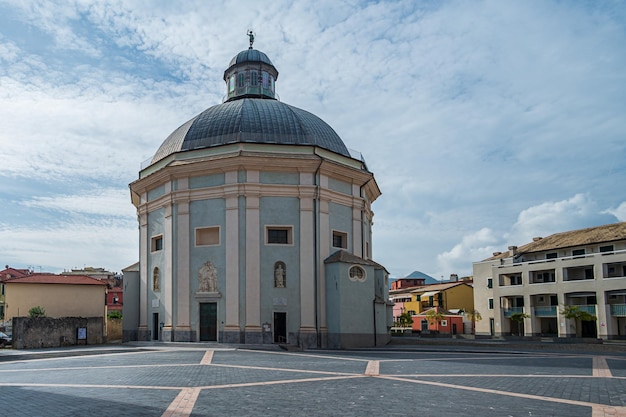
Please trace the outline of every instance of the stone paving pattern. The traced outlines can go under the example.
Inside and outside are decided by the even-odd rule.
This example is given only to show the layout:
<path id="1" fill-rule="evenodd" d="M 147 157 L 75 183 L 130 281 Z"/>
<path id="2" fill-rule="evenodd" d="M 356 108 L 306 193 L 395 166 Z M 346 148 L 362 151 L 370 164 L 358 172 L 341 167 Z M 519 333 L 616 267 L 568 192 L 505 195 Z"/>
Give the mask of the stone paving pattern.
<path id="1" fill-rule="evenodd" d="M 244 416 L 493 416 L 536 417 L 540 416 L 589 417 L 626 417 L 626 353 L 614 352 L 584 354 L 567 352 L 508 351 L 501 347 L 475 352 L 439 347 L 437 351 L 419 348 L 294 352 L 196 345 L 180 346 L 159 344 L 152 346 L 124 346 L 114 349 L 79 349 L 18 352 L 0 351 L 0 416 L 48 417 L 53 416 L 159 416 L 163 417 Z"/>

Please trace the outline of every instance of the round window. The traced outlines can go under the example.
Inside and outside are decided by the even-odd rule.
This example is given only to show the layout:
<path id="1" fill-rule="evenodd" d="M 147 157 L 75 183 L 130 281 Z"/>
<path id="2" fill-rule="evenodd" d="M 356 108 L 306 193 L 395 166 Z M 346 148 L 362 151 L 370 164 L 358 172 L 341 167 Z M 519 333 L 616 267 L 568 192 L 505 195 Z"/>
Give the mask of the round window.
<path id="1" fill-rule="evenodd" d="M 356 281 L 364 281 L 366 277 L 366 275 L 365 270 L 361 267 L 357 265 L 353 265 L 349 270 L 349 276 L 351 280 Z"/>

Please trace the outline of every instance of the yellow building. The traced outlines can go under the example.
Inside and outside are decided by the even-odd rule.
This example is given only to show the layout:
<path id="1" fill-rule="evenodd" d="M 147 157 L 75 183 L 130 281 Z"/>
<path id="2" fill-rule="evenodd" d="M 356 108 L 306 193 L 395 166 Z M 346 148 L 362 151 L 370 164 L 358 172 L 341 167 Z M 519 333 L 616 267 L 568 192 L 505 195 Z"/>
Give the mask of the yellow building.
<path id="1" fill-rule="evenodd" d="M 408 313 L 412 315 L 417 315 L 433 307 L 439 307 L 445 310 L 452 311 L 457 310 L 465 312 L 474 310 L 474 303 L 473 286 L 465 282 L 448 282 L 446 283 L 424 285 L 390 291 L 390 299 L 394 304 L 393 309 L 394 321 L 397 321 L 399 316 L 404 313 Z"/>
<path id="2" fill-rule="evenodd" d="M 415 306 L 420 306 L 416 311 L 418 314 L 433 307 L 438 307 L 442 309 L 450 311 L 454 310 L 471 311 L 474 309 L 474 304 L 473 287 L 465 282 L 451 282 L 447 283 L 435 284 L 419 287 L 411 290 L 412 299 Z"/>
<path id="3" fill-rule="evenodd" d="M 5 282 L 5 314 L 6 318 L 27 316 L 30 309 L 37 306 L 43 307 L 47 317 L 106 317 L 106 297 L 107 287 L 105 282 L 86 276 L 70 276 L 47 274 L 33 274 L 25 277 L 13 279 Z"/>

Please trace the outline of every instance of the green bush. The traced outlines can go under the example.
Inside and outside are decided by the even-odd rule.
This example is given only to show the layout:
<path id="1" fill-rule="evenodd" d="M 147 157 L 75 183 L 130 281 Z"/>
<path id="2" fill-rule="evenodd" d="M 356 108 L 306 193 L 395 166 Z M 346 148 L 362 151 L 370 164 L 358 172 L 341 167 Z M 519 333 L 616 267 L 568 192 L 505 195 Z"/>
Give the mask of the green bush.
<path id="1" fill-rule="evenodd" d="M 108 313 L 107 316 L 108 319 L 122 319 L 122 312 L 117 310 L 116 310 Z"/>
<path id="2" fill-rule="evenodd" d="M 40 306 L 37 306 L 30 308 L 28 312 L 28 316 L 32 318 L 42 317 L 46 317 L 46 313 L 44 308 Z"/>

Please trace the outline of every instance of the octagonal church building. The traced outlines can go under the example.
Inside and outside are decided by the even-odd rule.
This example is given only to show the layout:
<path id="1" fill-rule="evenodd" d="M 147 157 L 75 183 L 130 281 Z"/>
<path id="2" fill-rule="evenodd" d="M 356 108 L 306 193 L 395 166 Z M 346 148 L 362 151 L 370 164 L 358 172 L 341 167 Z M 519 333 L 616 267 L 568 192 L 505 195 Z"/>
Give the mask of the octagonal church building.
<path id="1" fill-rule="evenodd" d="M 384 267 L 372 260 L 372 204 L 382 193 L 360 154 L 349 151 L 340 137 L 327 123 L 308 111 L 280 102 L 274 88 L 279 72 L 266 54 L 253 48 L 251 36 L 250 48 L 234 55 L 223 75 L 227 91 L 224 102 L 206 109 L 171 133 L 141 170 L 138 179 L 130 184 L 131 198 L 138 212 L 140 250 L 136 289 L 136 339 L 184 342 L 210 341 L 233 344 L 286 344 L 309 348 L 343 348 L 387 344 L 392 315 L 388 299 L 388 274 Z"/>

